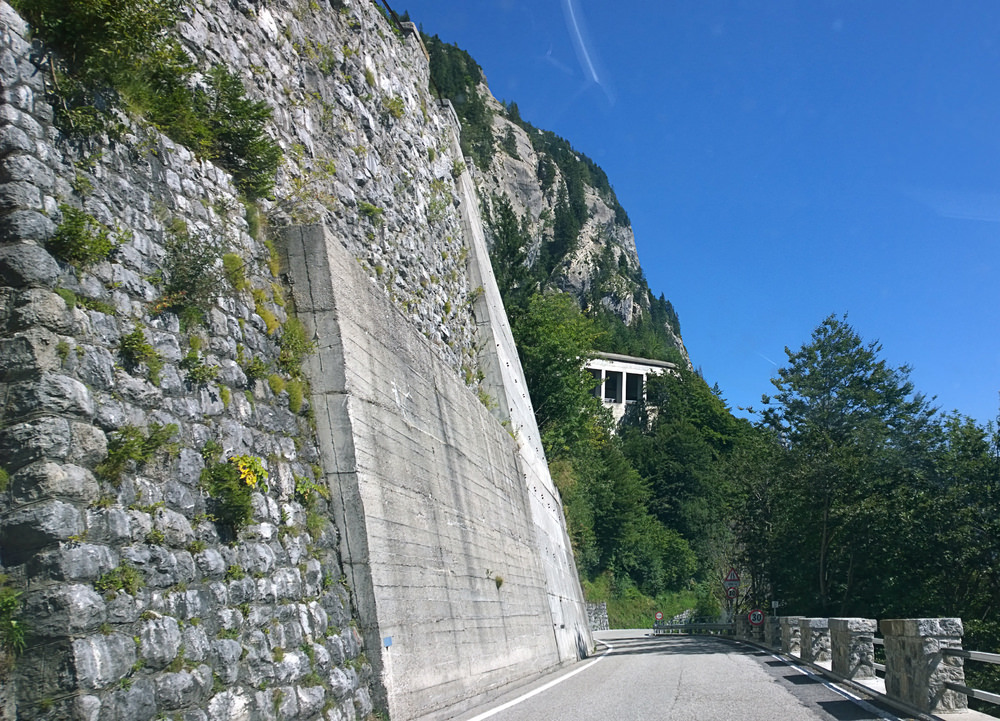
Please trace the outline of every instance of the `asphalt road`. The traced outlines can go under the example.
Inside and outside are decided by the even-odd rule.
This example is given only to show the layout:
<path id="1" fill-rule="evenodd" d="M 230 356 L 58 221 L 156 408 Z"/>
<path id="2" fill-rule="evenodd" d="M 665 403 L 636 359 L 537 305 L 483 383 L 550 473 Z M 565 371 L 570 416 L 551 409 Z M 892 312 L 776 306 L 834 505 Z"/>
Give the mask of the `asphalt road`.
<path id="1" fill-rule="evenodd" d="M 488 707 L 482 707 L 457 717 L 462 721 L 646 721 L 657 719 L 688 721 L 861 721 L 900 718 L 869 700 L 853 701 L 851 692 L 840 692 L 822 679 L 755 647 L 713 637 L 695 636 L 646 636 L 644 631 L 620 631 L 595 634 L 610 647 L 604 654 L 599 644 L 597 660 L 589 659 L 501 698 Z"/>

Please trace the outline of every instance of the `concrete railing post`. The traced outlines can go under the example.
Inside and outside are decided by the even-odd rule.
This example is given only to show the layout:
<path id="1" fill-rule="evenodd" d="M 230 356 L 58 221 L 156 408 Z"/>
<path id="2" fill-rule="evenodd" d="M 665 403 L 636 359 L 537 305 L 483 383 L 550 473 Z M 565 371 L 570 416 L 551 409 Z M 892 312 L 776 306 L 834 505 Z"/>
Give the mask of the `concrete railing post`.
<path id="1" fill-rule="evenodd" d="M 877 626 L 875 619 L 855 618 L 830 618 L 829 623 L 833 672 L 847 678 L 859 680 L 876 678 L 874 663 L 874 636 Z"/>
<path id="2" fill-rule="evenodd" d="M 942 618 L 938 619 L 897 619 L 881 620 L 880 627 L 884 638 L 886 657 L 886 691 L 889 696 L 915 707 L 921 711 L 935 714 L 967 710 L 967 696 L 945 688 L 946 681 L 964 685 L 964 659 L 941 654 L 942 648 L 961 648 L 963 626 L 960 618 Z"/>
<path id="3" fill-rule="evenodd" d="M 781 651 L 786 654 L 798 656 L 801 654 L 800 637 L 800 629 L 799 625 L 800 617 L 794 616 L 783 616 L 779 618 L 781 630 Z"/>
<path id="4" fill-rule="evenodd" d="M 829 623 L 829 618 L 799 618 L 801 652 L 800 657 L 803 661 L 813 663 L 826 663 L 831 662 Z"/>
<path id="5" fill-rule="evenodd" d="M 764 628 L 764 644 L 772 648 L 779 648 L 781 645 L 781 631 L 780 618 L 776 616 L 769 616 L 765 619 Z"/>

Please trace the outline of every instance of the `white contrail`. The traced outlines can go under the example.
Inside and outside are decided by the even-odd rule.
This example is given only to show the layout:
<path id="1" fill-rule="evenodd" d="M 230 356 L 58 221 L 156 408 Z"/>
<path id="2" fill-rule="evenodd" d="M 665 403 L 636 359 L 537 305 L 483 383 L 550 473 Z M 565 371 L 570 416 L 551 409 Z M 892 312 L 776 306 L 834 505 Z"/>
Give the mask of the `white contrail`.
<path id="1" fill-rule="evenodd" d="M 779 365 L 778 364 L 766 356 L 759 352 L 757 352 L 757 355 L 768 362 L 777 367 Z"/>
<path id="2" fill-rule="evenodd" d="M 601 83 L 580 29 L 575 6 L 574 0 L 563 0 L 564 8 L 567 14 L 568 23 L 572 32 L 573 39 L 581 61 L 593 82 L 600 85 Z"/>

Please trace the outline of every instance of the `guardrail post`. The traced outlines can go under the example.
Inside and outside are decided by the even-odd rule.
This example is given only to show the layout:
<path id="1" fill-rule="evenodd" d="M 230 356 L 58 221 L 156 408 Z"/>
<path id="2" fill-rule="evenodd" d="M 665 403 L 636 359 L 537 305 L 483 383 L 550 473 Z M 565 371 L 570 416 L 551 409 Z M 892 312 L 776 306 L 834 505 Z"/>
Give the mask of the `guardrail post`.
<path id="1" fill-rule="evenodd" d="M 942 618 L 938 619 L 896 619 L 882 620 L 879 625 L 884 638 L 886 657 L 886 692 L 890 696 L 913 706 L 922 711 L 934 714 L 967 710 L 967 697 L 963 694 L 947 689 L 944 683 L 951 682 L 964 685 L 964 659 L 941 654 L 941 648 L 961 648 L 961 639 L 964 631 L 961 618 Z"/>
<path id="2" fill-rule="evenodd" d="M 875 619 L 855 618 L 830 618 L 829 623 L 833 672 L 849 679 L 876 679 L 874 664 L 874 636 L 877 626 Z"/>
<path id="3" fill-rule="evenodd" d="M 781 635 L 781 651 L 786 654 L 798 656 L 801 654 L 800 633 L 800 629 L 799 625 L 800 617 L 796 616 L 784 616 L 780 617 Z"/>
<path id="4" fill-rule="evenodd" d="M 769 616 L 765 618 L 764 629 L 764 641 L 767 646 L 774 648 L 781 646 L 781 632 L 780 617 L 774 616 Z"/>
<path id="5" fill-rule="evenodd" d="M 800 657 L 803 661 L 813 663 L 831 662 L 829 623 L 829 618 L 799 618 L 801 652 Z"/>

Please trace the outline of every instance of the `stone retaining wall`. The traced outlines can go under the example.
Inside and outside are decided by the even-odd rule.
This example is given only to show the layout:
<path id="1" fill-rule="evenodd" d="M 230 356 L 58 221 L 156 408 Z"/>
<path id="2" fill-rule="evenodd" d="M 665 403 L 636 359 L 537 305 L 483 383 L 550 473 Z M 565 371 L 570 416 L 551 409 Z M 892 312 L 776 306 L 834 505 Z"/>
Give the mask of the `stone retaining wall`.
<path id="1" fill-rule="evenodd" d="M 281 342 L 293 316 L 275 227 L 321 220 L 374 291 L 399 314 L 394 321 L 423 340 L 422 369 L 399 369 L 400 442 L 408 443 L 406 386 L 421 383 L 426 412 L 446 386 L 464 418 L 479 418 L 478 432 L 444 439 L 456 464 L 469 464 L 476 473 L 453 476 L 455 493 L 478 494 L 469 478 L 510 488 L 496 527 L 491 516 L 422 518 L 429 532 L 465 534 L 475 520 L 471 543 L 490 546 L 481 555 L 439 557 L 442 574 L 460 568 L 466 594 L 492 593 L 476 622 L 508 635 L 509 645 L 463 643 L 457 625 L 426 648 L 453 664 L 452 648 L 487 686 L 501 684 L 519 661 L 536 670 L 587 651 L 589 637 L 557 496 L 475 398 L 483 373 L 474 304 L 484 294 L 467 275 L 468 244 L 454 177 L 461 175 L 452 121 L 429 97 L 427 59 L 414 36 L 397 36 L 369 1 L 344 0 L 332 6 L 295 0 L 255 3 L 208 0 L 188 6 L 177 30 L 203 70 L 220 61 L 241 74 L 250 95 L 274 108 L 271 132 L 285 153 L 273 199 L 246 208 L 227 173 L 140 123 L 129 124 L 122 140 L 69 141 L 56 130 L 46 92 L 43 49 L 27 40 L 28 28 L 8 5 L 0 0 L 0 339 L 0 458 L 11 479 L 0 495 L 1 568 L 22 592 L 31 641 L 0 688 L 0 713 L 9 718 L 147 719 L 178 715 L 188 719 L 366 717 L 394 675 L 384 673 L 382 618 L 396 618 L 396 650 L 419 644 L 406 622 L 406 595 L 374 625 L 356 586 L 361 614 L 353 612 L 350 580 L 364 555 L 341 556 L 346 525 L 334 526 L 341 486 L 324 484 L 336 471 L 320 453 L 313 404 L 284 366 Z M 238 260 L 242 280 L 218 283 L 201 324 L 189 325 L 159 307 L 170 244 L 180 237 Z M 212 518 L 218 507 L 199 481 L 205 467 L 235 456 L 250 456 L 270 473 L 252 494 L 252 519 L 239 533 Z M 80 270 L 56 260 L 45 245 L 70 211 L 80 209 L 120 241 L 108 258 Z M 113 473 L 96 471 L 126 440 L 141 444 L 144 456 Z M 383 449 L 371 447 L 371 465 L 389 464 L 387 493 L 412 471 Z M 143 361 L 126 352 L 128 342 L 143 344 Z M 387 560 L 380 586 L 397 584 Z M 492 562 L 499 548 L 510 552 L 505 564 Z M 519 507 L 530 480 L 538 491 Z"/>

